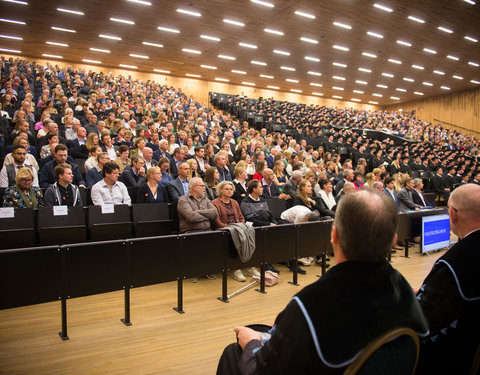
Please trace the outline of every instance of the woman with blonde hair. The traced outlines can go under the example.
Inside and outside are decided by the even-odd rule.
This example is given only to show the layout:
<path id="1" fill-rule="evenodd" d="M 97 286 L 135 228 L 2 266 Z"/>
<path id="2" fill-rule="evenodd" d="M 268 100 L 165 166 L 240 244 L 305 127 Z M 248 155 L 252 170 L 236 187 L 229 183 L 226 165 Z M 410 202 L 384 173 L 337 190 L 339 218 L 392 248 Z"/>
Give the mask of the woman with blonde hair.
<path id="1" fill-rule="evenodd" d="M 162 179 L 162 173 L 160 167 L 155 166 L 148 169 L 146 176 L 146 183 L 138 187 L 136 203 L 156 203 L 167 202 L 169 201 L 167 192 L 164 186 L 163 187 L 160 183 Z"/>
<path id="2" fill-rule="evenodd" d="M 199 177 L 197 172 L 198 168 L 198 164 L 196 160 L 193 158 L 191 159 L 189 159 L 186 161 L 189 166 L 190 166 L 189 179 L 193 178 L 194 177 Z"/>
<path id="3" fill-rule="evenodd" d="M 274 183 L 278 186 L 283 186 L 286 182 L 287 178 L 284 172 L 285 168 L 285 164 L 284 164 L 283 160 L 277 160 L 274 164 L 273 170 L 274 176 Z"/>
<path id="4" fill-rule="evenodd" d="M 99 146 L 99 137 L 97 133 L 91 133 L 87 135 L 87 138 L 85 142 L 85 145 L 88 151 L 91 151 L 92 147 L 95 146 Z"/>
<path id="5" fill-rule="evenodd" d="M 34 175 L 31 169 L 27 167 L 23 167 L 18 170 L 15 180 L 16 185 L 6 189 L 4 195 L 3 207 L 27 208 L 31 208 L 35 209 L 44 205 L 44 201 L 42 191 L 37 187 L 33 187 L 32 184 L 34 180 Z"/>
<path id="6" fill-rule="evenodd" d="M 371 172 L 370 172 L 365 175 L 365 181 L 364 186 L 371 187 L 373 187 L 374 179 L 374 174 Z"/>

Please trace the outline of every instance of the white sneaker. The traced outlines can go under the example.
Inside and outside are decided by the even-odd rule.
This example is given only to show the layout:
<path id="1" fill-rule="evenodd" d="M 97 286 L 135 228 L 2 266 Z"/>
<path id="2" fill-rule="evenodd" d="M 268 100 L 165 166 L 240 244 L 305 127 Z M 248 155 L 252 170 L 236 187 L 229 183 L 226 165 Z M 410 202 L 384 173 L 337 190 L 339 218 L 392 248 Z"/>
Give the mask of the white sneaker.
<path id="1" fill-rule="evenodd" d="M 240 269 L 239 270 L 235 270 L 233 273 L 233 277 L 236 281 L 240 282 L 244 282 L 247 280 Z"/>
<path id="2" fill-rule="evenodd" d="M 310 266 L 311 262 L 309 258 L 307 257 L 303 258 L 299 258 L 297 261 L 298 263 L 303 265 L 304 266 Z"/>
<path id="3" fill-rule="evenodd" d="M 260 272 L 254 267 L 250 267 L 247 272 L 248 272 L 248 274 L 252 276 L 259 277 L 261 276 Z"/>

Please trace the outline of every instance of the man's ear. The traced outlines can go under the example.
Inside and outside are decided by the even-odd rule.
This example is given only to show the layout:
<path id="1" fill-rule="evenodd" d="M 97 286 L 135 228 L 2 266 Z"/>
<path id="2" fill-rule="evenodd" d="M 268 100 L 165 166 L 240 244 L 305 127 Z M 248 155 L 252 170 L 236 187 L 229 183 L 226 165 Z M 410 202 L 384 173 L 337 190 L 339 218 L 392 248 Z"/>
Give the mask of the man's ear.
<path id="1" fill-rule="evenodd" d="M 392 247 L 397 243 L 398 237 L 397 233 L 395 233 L 392 244 Z"/>
<path id="2" fill-rule="evenodd" d="M 336 229 L 335 225 L 332 225 L 331 232 L 331 239 L 330 241 L 332 244 L 333 245 L 337 243 L 338 243 L 338 233 Z"/>

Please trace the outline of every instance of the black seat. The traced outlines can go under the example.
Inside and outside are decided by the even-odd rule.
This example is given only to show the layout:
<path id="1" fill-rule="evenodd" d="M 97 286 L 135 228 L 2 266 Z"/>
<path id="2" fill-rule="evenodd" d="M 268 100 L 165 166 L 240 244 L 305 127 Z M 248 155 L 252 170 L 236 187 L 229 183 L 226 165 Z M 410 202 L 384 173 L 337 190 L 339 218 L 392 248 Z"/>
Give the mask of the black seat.
<path id="1" fill-rule="evenodd" d="M 87 231 L 85 213 L 83 207 L 78 206 L 74 207 L 67 207 L 68 213 L 67 215 L 55 215 L 54 207 L 40 207 L 38 210 L 38 223 L 39 243 L 41 246 L 56 245 L 60 245 L 68 243 L 74 243 L 85 242 L 87 239 Z"/>
<path id="2" fill-rule="evenodd" d="M 287 209 L 286 204 L 286 200 L 277 198 L 276 197 L 274 198 L 270 198 L 266 199 L 268 206 L 269 210 L 273 213 L 273 218 L 277 220 L 280 219 L 281 213 Z"/>
<path id="3" fill-rule="evenodd" d="M 0 249 L 7 249 L 16 248 L 31 247 L 35 245 L 35 221 L 34 210 L 31 208 L 14 208 L 14 216 L 11 218 L 6 218 L 4 217 L 0 218 L 0 236 L 2 239 L 0 242 Z"/>
<path id="4" fill-rule="evenodd" d="M 114 205 L 114 213 L 102 213 L 102 206 L 88 206 L 88 226 L 90 233 L 90 239 L 93 241 L 99 241 L 130 238 L 132 235 L 132 223 L 130 219 L 130 206 L 124 205 Z"/>
<path id="5" fill-rule="evenodd" d="M 173 222 L 170 217 L 170 209 L 168 203 L 137 203 L 132 205 L 132 209 L 133 223 L 136 237 L 145 237 L 171 234 L 173 227 Z"/>

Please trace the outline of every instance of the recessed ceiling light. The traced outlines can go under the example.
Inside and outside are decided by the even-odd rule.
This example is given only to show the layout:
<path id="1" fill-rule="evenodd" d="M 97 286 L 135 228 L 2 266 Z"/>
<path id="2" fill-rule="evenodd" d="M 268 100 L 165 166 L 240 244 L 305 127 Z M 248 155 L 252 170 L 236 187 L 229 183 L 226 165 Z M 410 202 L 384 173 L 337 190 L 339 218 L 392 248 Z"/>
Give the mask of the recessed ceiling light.
<path id="1" fill-rule="evenodd" d="M 372 104 L 378 105 L 378 102 L 374 101 L 370 101 L 367 103 Z"/>
<path id="2" fill-rule="evenodd" d="M 161 31 L 164 31 L 172 33 L 178 33 L 176 34 L 180 33 L 180 30 L 172 28 L 160 26 L 158 26 L 157 29 Z"/>
<path id="3" fill-rule="evenodd" d="M 179 8 L 175 10 L 179 13 L 180 13 L 197 17 L 201 17 L 201 13 L 193 11 L 183 9 Z"/>
<path id="4" fill-rule="evenodd" d="M 42 56 L 47 57 L 62 59 L 63 57 L 59 55 L 47 54 L 42 54 Z"/>
<path id="5" fill-rule="evenodd" d="M 413 63 L 412 68 L 419 70 L 424 70 L 424 67 L 419 65 L 414 64 Z"/>
<path id="6" fill-rule="evenodd" d="M 356 98 L 352 98 L 349 100 L 357 102 L 361 102 L 361 100 Z"/>
<path id="7" fill-rule="evenodd" d="M 322 96 L 325 94 L 317 92 L 312 92 L 313 95 Z"/>
<path id="8" fill-rule="evenodd" d="M 307 56 L 305 56 L 305 60 L 313 61 L 316 62 L 320 62 L 320 59 L 315 57 Z"/>
<path id="9" fill-rule="evenodd" d="M 251 2 L 257 4 L 268 7 L 273 8 L 274 6 L 274 4 L 264 1 L 260 0 L 251 0 Z"/>
<path id="10" fill-rule="evenodd" d="M 137 54 L 131 53 L 130 52 L 129 56 L 132 57 L 144 59 L 149 59 L 149 56 Z"/>
<path id="11" fill-rule="evenodd" d="M 335 21 L 334 23 L 333 21 L 333 25 L 346 29 L 350 30 L 353 28 L 350 25 L 343 23 Z"/>
<path id="12" fill-rule="evenodd" d="M 354 93 L 363 94 L 364 94 L 364 91 L 360 90 L 353 90 Z"/>
<path id="13" fill-rule="evenodd" d="M 21 53 L 21 51 L 20 50 L 8 49 L 4 48 L 0 48 L 0 51 L 14 53 Z"/>
<path id="14" fill-rule="evenodd" d="M 409 19 L 418 23 L 422 23 L 422 24 L 426 22 L 422 19 L 414 16 L 408 16 L 408 20 Z"/>
<path id="15" fill-rule="evenodd" d="M 278 30 L 267 28 L 265 28 L 264 31 L 268 33 L 282 36 L 284 35 L 284 32 Z"/>
<path id="16" fill-rule="evenodd" d="M 384 5 L 377 3 L 376 2 L 373 6 L 378 9 L 388 12 L 393 12 L 393 9 L 390 8 Z"/>
<path id="17" fill-rule="evenodd" d="M 196 74 L 194 74 L 186 73 L 185 75 L 189 77 L 197 78 L 201 78 L 201 76 Z"/>
<path id="18" fill-rule="evenodd" d="M 119 64 L 120 67 L 128 68 L 133 69 L 137 69 L 137 66 L 123 64 Z"/>
<path id="19" fill-rule="evenodd" d="M 407 92 L 407 90 L 403 88 L 396 88 L 396 91 L 405 92 Z"/>
<path id="20" fill-rule="evenodd" d="M 480 81 L 474 80 L 470 80 L 470 82 L 476 84 L 480 84 Z"/>
<path id="21" fill-rule="evenodd" d="M 0 18 L 0 22 L 12 23 L 17 24 L 26 25 L 26 23 L 22 21 L 15 20 L 9 19 Z"/>
<path id="22" fill-rule="evenodd" d="M 76 30 L 63 28 L 59 27 L 52 26 L 51 29 L 58 31 L 73 33 L 76 33 Z"/>
<path id="23" fill-rule="evenodd" d="M 276 49 L 272 51 L 276 54 L 278 54 L 288 56 L 290 56 L 290 52 L 281 50 L 276 50 Z"/>
<path id="24" fill-rule="evenodd" d="M 98 60 L 84 59 L 81 60 L 84 62 L 97 64 L 101 64 L 102 62 Z"/>
<path id="25" fill-rule="evenodd" d="M 88 48 L 92 51 L 106 53 L 111 53 L 111 51 L 106 49 L 92 48 Z"/>
<path id="26" fill-rule="evenodd" d="M 340 80 L 344 80 L 347 78 L 340 76 L 332 76 L 333 79 Z"/>
<path id="27" fill-rule="evenodd" d="M 18 0 L 4 0 L 2 1 L 9 2 L 21 5 L 28 5 L 28 3 L 24 1 Z"/>
<path id="28" fill-rule="evenodd" d="M 201 54 L 201 51 L 187 48 L 182 48 L 182 51 L 188 53 L 197 54 Z"/>
<path id="29" fill-rule="evenodd" d="M 451 76 L 455 79 L 461 80 L 465 79 L 461 76 L 455 75 Z"/>
<path id="30" fill-rule="evenodd" d="M 236 58 L 232 56 L 227 55 L 223 55 L 221 54 L 217 56 L 220 58 L 230 60 L 236 60 Z"/>
<path id="31" fill-rule="evenodd" d="M 358 70 L 363 72 L 370 73 L 372 72 L 372 70 L 367 68 L 363 68 L 361 67 L 359 68 L 358 69 Z"/>
<path id="32" fill-rule="evenodd" d="M 377 56 L 374 54 L 367 52 L 362 52 L 362 55 L 368 57 L 372 58 L 376 58 Z"/>
<path id="33" fill-rule="evenodd" d="M 437 54 L 437 51 L 429 48 L 423 48 L 423 51 L 431 54 Z"/>
<path id="34" fill-rule="evenodd" d="M 406 81 L 410 82 L 414 82 L 414 79 L 408 77 L 404 77 L 403 80 Z"/>
<path id="35" fill-rule="evenodd" d="M 439 26 L 437 29 L 444 32 L 449 33 L 453 33 L 453 30 L 449 29 L 445 27 Z"/>
<path id="36" fill-rule="evenodd" d="M 312 86 L 319 87 L 323 87 L 323 84 L 311 82 L 310 85 Z"/>
<path id="37" fill-rule="evenodd" d="M 136 3 L 138 4 L 151 6 L 152 5 L 151 2 L 143 0 L 126 0 L 129 2 Z"/>
<path id="38" fill-rule="evenodd" d="M 305 12 L 299 11 L 295 11 L 295 14 L 303 17 L 311 19 L 315 19 L 316 18 L 315 15 Z"/>
<path id="39" fill-rule="evenodd" d="M 367 35 L 377 38 L 382 39 L 384 36 L 381 34 L 375 32 L 369 31 L 368 30 Z"/>
<path id="40" fill-rule="evenodd" d="M 83 17 L 84 13 L 85 12 L 80 11 L 72 10 L 64 8 L 57 8 L 57 11 L 73 14 L 78 15 L 82 15 Z"/>
<path id="41" fill-rule="evenodd" d="M 378 93 L 372 93 L 372 96 L 379 97 L 383 97 L 383 95 Z"/>
<path id="42" fill-rule="evenodd" d="M 381 84 L 377 84 L 376 87 L 381 88 L 387 89 L 388 87 L 388 86 Z"/>
<path id="43" fill-rule="evenodd" d="M 277 90 L 281 88 L 277 86 L 273 86 L 269 85 L 266 87 L 272 89 L 277 89 Z"/>
<path id="44" fill-rule="evenodd" d="M 312 71 L 308 71 L 307 74 L 318 76 L 321 76 L 322 74 L 318 72 Z"/>
<path id="45" fill-rule="evenodd" d="M 402 61 L 395 59 L 388 59 L 389 62 L 397 64 L 402 64 Z"/>
<path id="46" fill-rule="evenodd" d="M 64 47 L 69 47 L 69 45 L 65 43 L 54 42 L 46 41 L 45 43 L 49 45 L 52 45 Z"/>
<path id="47" fill-rule="evenodd" d="M 255 86 L 255 83 L 251 82 L 242 82 L 242 84 L 250 86 Z"/>
<path id="48" fill-rule="evenodd" d="M 218 42 L 222 40 L 221 39 L 217 37 L 214 36 L 204 35 L 203 34 L 199 36 L 203 39 L 210 40 Z"/>
<path id="49" fill-rule="evenodd" d="M 414 94 L 417 95 L 425 95 L 421 92 L 415 91 Z"/>
<path id="50" fill-rule="evenodd" d="M 475 5 L 477 3 L 475 1 L 471 0 L 462 0 L 472 5 Z"/>
<path id="51" fill-rule="evenodd" d="M 441 89 L 446 90 L 450 90 L 450 87 L 445 86 L 441 86 Z"/>
<path id="52" fill-rule="evenodd" d="M 345 51 L 349 51 L 349 48 L 344 46 L 336 45 L 331 46 L 335 49 Z"/>
<path id="53" fill-rule="evenodd" d="M 440 75 L 445 75 L 445 72 L 437 70 L 434 70 L 433 73 Z"/>
<path id="54" fill-rule="evenodd" d="M 260 76 L 259 74 L 260 77 L 270 79 L 274 79 L 274 76 L 261 74 Z"/>
<path id="55" fill-rule="evenodd" d="M 332 89 L 342 91 L 345 89 L 343 87 L 333 86 Z"/>
<path id="56" fill-rule="evenodd" d="M 398 97 L 391 96 L 390 98 L 394 100 L 400 100 L 400 98 Z"/>
<path id="57" fill-rule="evenodd" d="M 298 93 L 302 93 L 302 90 L 296 89 L 290 89 L 290 91 Z"/>
<path id="58" fill-rule="evenodd" d="M 338 67 L 347 68 L 347 65 L 342 63 L 336 62 L 332 62 L 332 66 L 333 65 Z"/>
<path id="59" fill-rule="evenodd" d="M 216 70 L 217 68 L 218 67 L 207 65 L 200 65 L 201 67 L 207 69 Z"/>
<path id="60" fill-rule="evenodd" d="M 299 80 L 293 79 L 289 79 L 289 78 L 285 80 L 288 82 L 295 83 L 299 83 Z"/>
<path id="61" fill-rule="evenodd" d="M 120 37 L 110 35 L 100 34 L 99 33 L 99 37 L 106 39 L 117 40 L 122 40 L 122 38 Z"/>
<path id="62" fill-rule="evenodd" d="M 234 69 L 230 71 L 233 73 L 245 75 L 247 74 L 247 72 L 239 70 L 236 70 Z"/>
<path id="63" fill-rule="evenodd" d="M 314 44 L 318 44 L 318 41 L 314 39 L 303 37 L 301 37 L 300 40 L 302 40 L 302 41 Z"/>
<path id="64" fill-rule="evenodd" d="M 401 40 L 397 40 L 396 42 L 397 44 L 409 47 L 410 47 L 413 45 L 409 42 Z"/>
<path id="65" fill-rule="evenodd" d="M 23 40 L 23 38 L 21 37 L 12 36 L 8 35 L 0 35 L 0 38 L 2 38 L 16 40 Z"/>
<path id="66" fill-rule="evenodd" d="M 297 70 L 293 67 L 285 66 L 281 66 L 280 69 L 290 71 L 294 71 Z"/>
<path id="67" fill-rule="evenodd" d="M 455 61 L 458 61 L 459 59 L 458 57 L 451 55 L 447 55 L 447 58 Z"/>
<path id="68" fill-rule="evenodd" d="M 252 59 L 251 64 L 263 66 L 267 66 L 267 63 L 261 61 L 253 60 Z"/>
<path id="69" fill-rule="evenodd" d="M 359 80 L 354 81 L 358 84 L 365 85 L 369 84 L 368 83 L 367 81 Z"/>
<path id="70" fill-rule="evenodd" d="M 332 98 L 339 99 L 343 99 L 343 97 L 341 96 L 333 95 Z"/>
<path id="71" fill-rule="evenodd" d="M 258 47 L 255 45 L 247 43 L 241 42 L 238 43 L 239 45 L 240 46 L 253 49 L 257 49 Z"/>
<path id="72" fill-rule="evenodd" d="M 149 42 L 144 42 L 146 41 L 142 42 L 142 44 L 155 47 L 161 48 L 165 47 L 161 44 Z"/>
<path id="73" fill-rule="evenodd" d="M 465 36 L 464 38 L 472 42 L 476 42 L 475 43 L 479 41 L 475 38 L 469 36 Z"/>
<path id="74" fill-rule="evenodd" d="M 393 74 L 384 72 L 383 71 L 382 76 L 390 78 L 393 78 L 394 76 Z"/>
<path id="75" fill-rule="evenodd" d="M 243 27 L 245 26 L 245 24 L 241 22 L 229 19 L 223 19 L 223 22 L 229 24 L 236 26 Z"/>
<path id="76" fill-rule="evenodd" d="M 154 69 L 155 72 L 168 74 L 172 73 L 168 70 L 160 69 Z"/>
<path id="77" fill-rule="evenodd" d="M 433 83 L 427 82 L 422 82 L 422 84 L 426 86 L 431 86 L 429 87 L 433 86 Z"/>
<path id="78" fill-rule="evenodd" d="M 479 64 L 475 62 L 471 61 L 469 61 L 468 64 L 476 67 L 479 67 Z"/>
<path id="79" fill-rule="evenodd" d="M 217 77 L 215 77 L 215 79 L 216 81 L 229 82 L 229 79 Z"/>
<path id="80" fill-rule="evenodd" d="M 122 23 L 126 24 L 135 25 L 135 22 L 130 20 L 123 19 L 111 17 L 110 20 L 114 22 Z"/>

